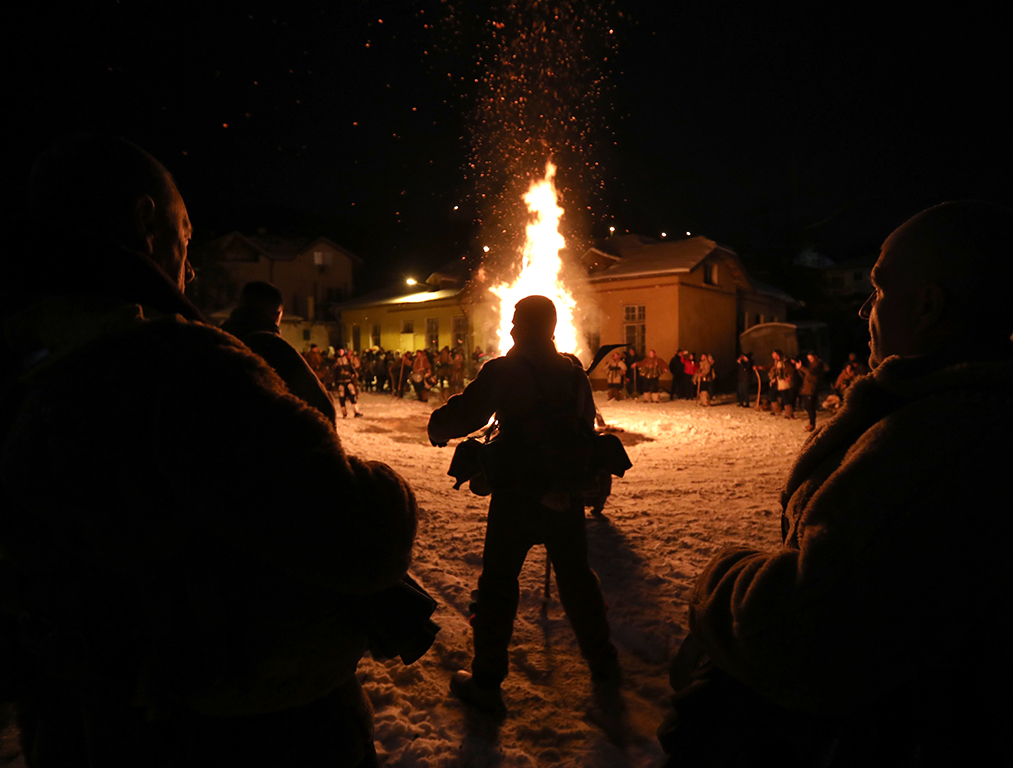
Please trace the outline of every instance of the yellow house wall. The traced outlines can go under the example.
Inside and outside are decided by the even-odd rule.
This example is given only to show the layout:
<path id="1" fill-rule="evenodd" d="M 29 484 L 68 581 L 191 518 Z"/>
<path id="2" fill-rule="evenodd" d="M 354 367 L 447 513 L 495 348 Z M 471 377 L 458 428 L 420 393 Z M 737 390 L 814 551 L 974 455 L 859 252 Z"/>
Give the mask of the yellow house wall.
<path id="1" fill-rule="evenodd" d="M 644 304 L 645 308 L 645 345 L 647 350 L 653 349 L 667 364 L 679 349 L 687 349 L 697 354 L 706 352 L 715 356 L 719 375 L 727 374 L 733 366 L 736 348 L 736 289 L 732 274 L 720 259 L 714 261 L 718 266 L 716 285 L 704 285 L 704 267 L 712 263 L 709 259 L 691 273 L 602 282 L 591 284 L 599 307 L 600 344 L 623 343 L 623 306 Z M 592 374 L 592 380 L 600 387 L 605 380 L 605 367 L 600 365 Z M 670 381 L 671 375 L 666 373 L 662 379 Z"/>
<path id="2" fill-rule="evenodd" d="M 712 287 L 690 283 L 680 286 L 679 312 L 680 316 L 680 347 L 694 353 L 698 360 L 701 353 L 711 354 L 715 359 L 718 378 L 727 375 L 733 367 L 736 353 L 736 296 L 734 292 L 727 292 Z"/>
<path id="3" fill-rule="evenodd" d="M 372 324 L 379 322 L 381 326 L 381 346 L 387 350 L 423 349 L 426 345 L 426 320 L 435 317 L 439 323 L 439 348 L 453 345 L 453 318 L 466 314 L 459 303 L 440 302 L 436 303 L 389 305 L 382 305 L 342 310 L 341 321 L 345 329 L 347 343 L 351 343 L 352 326 L 357 323 L 360 327 L 361 349 L 372 347 Z M 401 334 L 403 320 L 413 320 L 413 334 Z M 469 332 L 472 327 L 469 320 Z"/>
<path id="4" fill-rule="evenodd" d="M 295 348 L 301 352 L 308 351 L 311 343 L 315 343 L 324 351 L 327 347 L 336 344 L 338 333 L 337 323 L 311 323 L 307 321 L 286 321 L 284 317 L 280 326 L 281 336 Z M 310 339 L 304 339 L 304 332 L 307 328 L 310 332 Z"/>
<path id="5" fill-rule="evenodd" d="M 664 357 L 668 348 L 674 353 L 678 337 L 678 277 L 666 276 L 658 278 L 641 278 L 603 283 L 597 283 L 592 286 L 598 305 L 600 344 L 624 343 L 624 305 L 645 305 L 645 344 L 647 349 L 655 349 L 659 355 Z"/>

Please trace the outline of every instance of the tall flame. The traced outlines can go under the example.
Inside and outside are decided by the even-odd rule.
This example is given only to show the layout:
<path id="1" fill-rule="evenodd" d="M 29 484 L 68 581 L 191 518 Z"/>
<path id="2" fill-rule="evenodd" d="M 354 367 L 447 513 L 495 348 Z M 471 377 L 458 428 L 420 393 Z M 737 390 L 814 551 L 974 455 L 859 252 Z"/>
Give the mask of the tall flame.
<path id="1" fill-rule="evenodd" d="M 576 302 L 561 280 L 562 262 L 559 253 L 566 243 L 559 231 L 559 221 L 564 211 L 558 204 L 554 178 L 557 166 L 548 161 L 544 179 L 533 182 L 523 199 L 534 218 L 527 226 L 520 276 L 512 283 L 494 286 L 491 290 L 500 300 L 498 342 L 500 353 L 504 354 L 514 345 L 511 335 L 513 307 L 522 298 L 532 295 L 543 295 L 552 300 L 556 307 L 557 317 L 555 340 L 558 351 L 578 354 L 580 350 L 579 336 L 574 318 Z"/>

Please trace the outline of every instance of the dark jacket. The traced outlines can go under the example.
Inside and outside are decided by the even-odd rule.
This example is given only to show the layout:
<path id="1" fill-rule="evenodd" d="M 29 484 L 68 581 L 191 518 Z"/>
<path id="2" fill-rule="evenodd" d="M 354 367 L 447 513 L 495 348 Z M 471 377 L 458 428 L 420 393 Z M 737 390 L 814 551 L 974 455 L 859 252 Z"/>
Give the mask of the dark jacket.
<path id="1" fill-rule="evenodd" d="M 800 371 L 803 377 L 801 388 L 799 394 L 804 395 L 813 395 L 817 394 L 819 387 L 826 372 L 826 366 L 820 359 L 816 358 L 812 363 L 804 362 Z"/>
<path id="2" fill-rule="evenodd" d="M 466 436 L 486 425 L 493 414 L 497 414 L 501 433 L 508 437 L 522 417 L 533 409 L 542 393 L 551 394 L 558 390 L 572 388 L 576 382 L 574 406 L 581 418 L 593 427 L 595 410 L 588 377 L 570 359 L 558 353 L 551 342 L 546 346 L 513 347 L 505 356 L 487 362 L 473 382 L 460 394 L 453 397 L 441 408 L 433 412 L 428 428 L 431 441 L 439 445 L 453 438 Z"/>
<path id="3" fill-rule="evenodd" d="M 336 412 L 332 398 L 302 355 L 290 344 L 281 337 L 279 327 L 272 322 L 267 321 L 243 307 L 237 307 L 221 327 L 225 331 L 235 336 L 260 357 L 280 376 L 291 393 L 318 410 L 332 423 L 336 421 Z"/>
<path id="4" fill-rule="evenodd" d="M 398 581 L 409 565 L 416 524 L 416 504 L 409 486 L 388 466 L 347 455 L 327 418 L 292 395 L 271 368 L 233 337 L 201 322 L 200 314 L 146 257 L 99 242 L 49 231 L 71 257 L 56 268 L 17 243 L 0 295 L 4 326 L 0 478 L 2 555 L 20 571 L 22 606 L 39 625 L 64 637 L 84 637 L 90 650 L 81 673 L 105 679 L 126 711 L 137 705 L 153 719 L 178 707 L 210 714 L 243 714 L 297 706 L 320 697 L 351 676 L 366 644 L 348 595 L 375 592 Z"/>

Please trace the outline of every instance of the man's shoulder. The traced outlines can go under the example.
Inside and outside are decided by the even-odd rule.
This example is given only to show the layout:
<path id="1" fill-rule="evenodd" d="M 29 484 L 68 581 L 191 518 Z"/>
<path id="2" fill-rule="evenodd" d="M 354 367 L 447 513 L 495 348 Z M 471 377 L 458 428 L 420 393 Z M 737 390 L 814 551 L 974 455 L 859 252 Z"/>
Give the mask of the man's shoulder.
<path id="1" fill-rule="evenodd" d="M 888 361 L 886 367 L 872 376 L 859 379 L 849 387 L 843 411 L 812 441 L 842 439 L 848 434 L 852 436 L 848 454 L 850 461 L 879 456 L 893 466 L 906 465 L 905 471 L 929 474 L 933 467 L 965 465 L 971 469 L 994 465 L 1002 453 L 994 447 L 1002 444 L 1013 427 L 1013 362 L 962 363 L 920 375 L 910 375 L 908 363 Z M 811 445 L 803 450 L 815 450 Z"/>

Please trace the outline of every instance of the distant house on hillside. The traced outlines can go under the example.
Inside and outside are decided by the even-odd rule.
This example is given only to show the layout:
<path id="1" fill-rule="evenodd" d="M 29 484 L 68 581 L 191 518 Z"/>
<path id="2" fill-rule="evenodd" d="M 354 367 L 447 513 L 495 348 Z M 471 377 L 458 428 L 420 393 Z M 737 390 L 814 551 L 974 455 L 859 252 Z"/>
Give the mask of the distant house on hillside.
<path id="1" fill-rule="evenodd" d="M 871 272 L 876 256 L 865 258 L 855 258 L 829 265 L 821 268 L 824 275 L 824 290 L 828 296 L 839 297 L 848 297 L 858 295 L 867 295 L 872 293 Z"/>
<path id="2" fill-rule="evenodd" d="M 717 359 L 718 376 L 729 374 L 734 364 L 739 333 L 756 323 L 785 321 L 787 307 L 793 300 L 784 292 L 751 279 L 738 257 L 731 249 L 699 236 L 683 240 L 660 242 L 639 236 L 628 236 L 608 241 L 600 248 L 591 248 L 582 258 L 598 307 L 598 336 L 591 344 L 623 343 L 643 354 L 652 348 L 667 361 L 681 348 L 698 354 L 706 351 Z M 603 379 L 604 371 L 600 369 L 593 374 L 593 379 Z"/>
<path id="3" fill-rule="evenodd" d="M 325 237 L 306 242 L 261 234 L 249 235 L 233 232 L 195 248 L 193 260 L 198 272 L 192 299 L 216 324 L 224 321 L 235 306 L 243 286 L 250 281 L 266 281 L 278 286 L 284 299 L 284 313 L 281 326 L 282 336 L 298 349 L 306 349 L 311 342 L 323 347 L 343 343 L 335 307 L 352 294 L 354 270 L 363 264 L 360 258 Z"/>
<path id="4" fill-rule="evenodd" d="M 252 281 L 267 281 L 277 286 L 283 294 L 285 314 L 311 321 L 336 321 L 332 308 L 352 295 L 354 270 L 363 264 L 360 258 L 324 236 L 308 242 L 263 235 L 249 235 L 233 232 L 202 245 L 196 255 L 201 285 L 199 303 L 207 312 L 227 308 L 235 304 L 243 285 Z"/>

